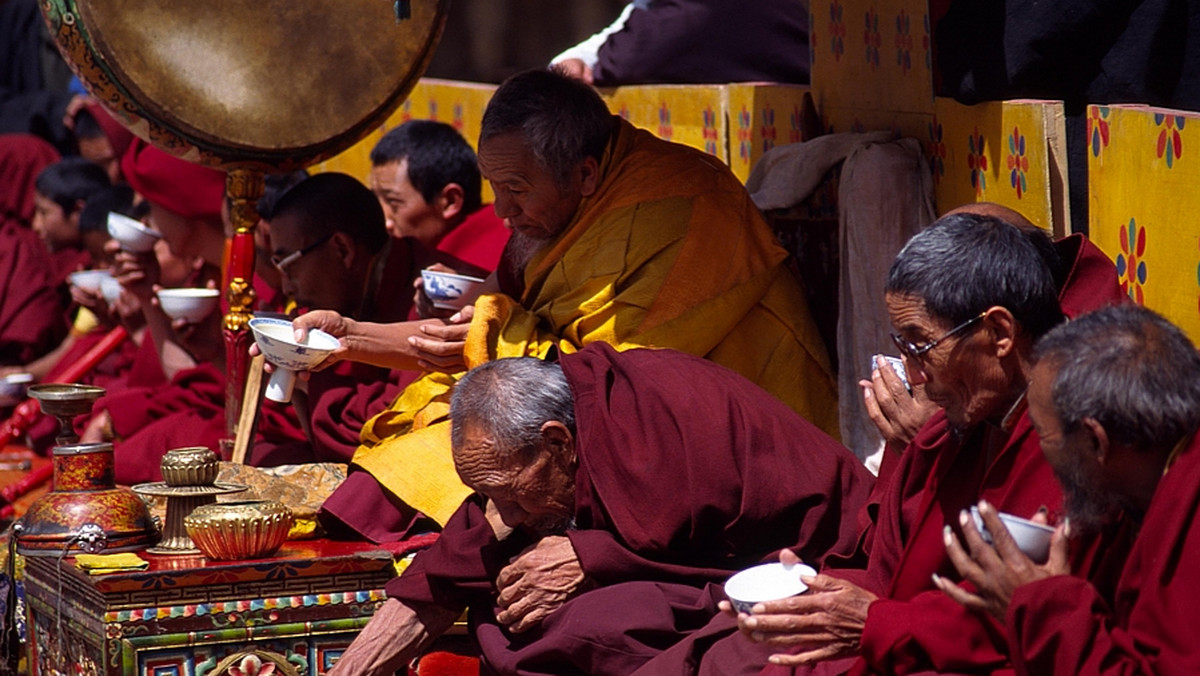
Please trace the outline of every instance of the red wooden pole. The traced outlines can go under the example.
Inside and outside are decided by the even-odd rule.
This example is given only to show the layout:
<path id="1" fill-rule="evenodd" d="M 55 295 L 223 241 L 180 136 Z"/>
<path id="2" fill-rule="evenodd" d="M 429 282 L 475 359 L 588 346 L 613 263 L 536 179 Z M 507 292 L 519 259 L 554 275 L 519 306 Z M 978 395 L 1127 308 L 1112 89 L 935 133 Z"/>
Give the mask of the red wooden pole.
<path id="1" fill-rule="evenodd" d="M 255 306 L 255 292 L 253 286 L 255 260 L 254 231 L 259 219 L 255 206 L 264 189 L 264 177 L 261 171 L 250 169 L 233 169 L 227 173 L 226 193 L 231 203 L 230 217 L 234 227 L 234 235 L 230 243 L 225 277 L 229 310 L 224 320 L 224 336 L 226 351 L 227 388 L 226 395 L 226 432 L 232 439 L 240 415 L 241 399 L 248 373 L 250 336 L 247 326 Z"/>

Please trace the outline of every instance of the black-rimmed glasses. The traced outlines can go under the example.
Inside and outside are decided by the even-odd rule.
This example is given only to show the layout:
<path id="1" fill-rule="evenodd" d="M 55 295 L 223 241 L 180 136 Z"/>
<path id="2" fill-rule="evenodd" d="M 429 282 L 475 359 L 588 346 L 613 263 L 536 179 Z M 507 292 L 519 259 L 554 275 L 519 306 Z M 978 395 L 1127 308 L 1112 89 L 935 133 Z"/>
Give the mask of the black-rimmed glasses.
<path id="1" fill-rule="evenodd" d="M 945 340 L 965 330 L 986 317 L 987 310 L 978 315 L 956 326 L 940 337 L 929 342 L 919 345 L 913 343 L 895 334 L 890 334 L 893 341 L 902 355 L 915 360 L 919 359 Z"/>
<path id="2" fill-rule="evenodd" d="M 270 257 L 270 261 L 277 270 L 282 273 L 286 272 L 286 268 L 293 264 L 304 256 L 321 246 L 332 238 L 333 232 L 319 240 L 299 250 L 285 256 L 274 255 Z"/>

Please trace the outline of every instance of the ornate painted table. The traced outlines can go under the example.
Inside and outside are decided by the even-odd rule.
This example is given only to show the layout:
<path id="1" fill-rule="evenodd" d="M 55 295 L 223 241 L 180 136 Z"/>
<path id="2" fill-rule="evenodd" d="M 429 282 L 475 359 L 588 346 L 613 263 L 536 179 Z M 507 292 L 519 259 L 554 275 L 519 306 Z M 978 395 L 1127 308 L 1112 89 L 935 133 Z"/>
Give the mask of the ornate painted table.
<path id="1" fill-rule="evenodd" d="M 253 561 L 217 562 L 201 557 L 139 555 L 151 562 L 149 569 L 90 576 L 76 568 L 73 558 L 27 557 L 25 579 L 29 626 L 29 662 L 34 676 L 60 673 L 153 676 L 313 676 L 326 673 L 384 599 L 383 586 L 394 574 L 391 554 L 370 544 L 321 541 L 287 542 L 274 558 Z"/>

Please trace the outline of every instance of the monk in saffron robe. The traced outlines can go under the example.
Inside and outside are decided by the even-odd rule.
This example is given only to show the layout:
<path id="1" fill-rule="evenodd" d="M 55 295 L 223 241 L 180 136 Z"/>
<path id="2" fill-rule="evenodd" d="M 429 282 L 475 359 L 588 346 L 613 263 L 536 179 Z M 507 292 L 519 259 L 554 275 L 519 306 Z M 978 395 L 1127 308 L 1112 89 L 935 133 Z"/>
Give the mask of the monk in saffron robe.
<path id="1" fill-rule="evenodd" d="M 1031 415 L 1041 435 L 1042 450 L 1063 486 L 1069 523 L 1053 535 L 1049 560 L 1042 566 L 1031 561 L 1016 546 L 989 504 L 978 507 L 996 545 L 985 544 L 973 524 L 963 528 L 963 540 L 948 538 L 947 549 L 957 568 L 974 588 L 940 585 L 963 605 L 999 621 L 1006 630 L 1017 674 L 1188 674 L 1200 672 L 1200 584 L 1194 573 L 1200 562 L 1194 526 L 1200 493 L 1200 445 L 1195 434 L 1200 422 L 1200 357 L 1187 335 L 1153 312 L 1131 304 L 1088 314 L 1048 334 L 1037 345 L 1028 398 Z M 1141 524 L 1114 594 L 1068 573 L 1066 540 L 1095 530 L 1121 512 Z"/>
<path id="2" fill-rule="evenodd" d="M 59 159 L 58 153 L 47 143 L 33 136 L 18 134 L 2 134 L 0 138 L 0 365 L 23 365 L 46 353 L 60 342 L 67 332 L 64 308 L 51 275 L 51 261 L 45 246 L 31 228 L 35 210 L 34 182 L 41 171 Z"/>
<path id="3" fill-rule="evenodd" d="M 853 545 L 853 513 L 868 488 L 869 476 L 849 451 L 742 376 L 709 361 L 670 350 L 617 350 L 600 342 L 552 362 L 528 358 L 497 360 L 471 370 L 456 388 L 451 407 L 454 462 L 465 483 L 477 493 L 463 502 L 430 550 L 418 554 L 410 567 L 387 587 L 388 601 L 335 667 L 333 674 L 390 674 L 469 606 L 486 673 L 520 674 L 539 673 L 626 674 L 675 639 L 673 595 L 719 579 L 801 536 L 803 556 L 815 562 Z M 654 593 L 626 584 L 631 580 L 654 581 Z"/>
<path id="4" fill-rule="evenodd" d="M 1056 249 L 1074 257 L 1060 262 L 1045 259 L 1056 251 L 1042 230 L 1024 231 L 993 216 L 960 213 L 947 216 L 910 242 L 894 263 L 887 292 L 894 325 L 900 330 L 897 347 L 906 358 L 910 381 L 948 409 L 936 413 L 902 454 L 887 452 L 880 480 L 859 520 L 863 528 L 854 557 L 830 557 L 816 588 L 829 593 L 797 597 L 812 603 L 850 598 L 860 602 L 861 613 L 850 619 L 852 642 L 843 657 L 797 668 L 797 673 L 909 673 L 932 670 L 991 670 L 1004 668 L 1009 658 L 996 628 L 975 618 L 937 593 L 930 576 L 952 570 L 944 551 L 941 531 L 947 516 L 984 498 L 1015 514 L 1029 516 L 1043 507 L 1057 511 L 1061 498 L 1023 405 L 1024 371 L 1034 336 L 1046 331 L 1061 313 L 1053 298 L 1089 299 L 1099 307 L 1122 299 L 1112 263 L 1081 237 Z M 739 620 L 749 635 L 758 630 L 757 642 L 739 634 L 717 640 L 734 625 L 727 617 L 646 665 L 638 674 L 757 674 L 776 653 L 779 663 L 802 662 L 787 654 L 788 645 L 807 642 L 804 633 L 770 628 L 786 621 L 814 624 L 807 632 L 819 632 L 830 620 L 813 607 L 764 613 L 761 627 L 757 613 Z M 986 322 L 994 306 L 1022 316 L 1000 372 L 1012 374 L 1010 383 L 997 376 L 997 363 L 983 357 L 981 338 L 999 333 Z M 1096 557 L 1096 539 L 1076 552 L 1076 568 L 1100 579 L 1115 572 L 1112 560 Z M 1003 297 L 995 275 L 1025 279 L 1031 299 Z M 969 265 L 975 256 L 1004 262 L 1015 267 Z M 1112 535 L 1111 557 L 1120 558 L 1119 532 Z M 953 252 L 954 260 L 939 259 L 939 246 Z M 1061 271 L 1062 289 L 1055 294 L 1055 270 Z M 946 337 L 965 318 L 974 322 Z M 920 315 L 901 301 L 914 299 Z M 970 269 L 979 277 L 965 280 L 962 271 Z M 929 316 L 948 317 L 928 327 Z M 766 674 L 792 669 L 768 666 Z M 920 338 L 923 344 L 910 348 L 912 338 Z"/>
<path id="5" fill-rule="evenodd" d="M 514 356 L 545 356 L 554 348 L 566 354 L 598 341 L 623 349 L 641 346 L 671 348 L 702 356 L 745 375 L 826 432 L 837 434 L 835 388 L 824 346 L 809 315 L 801 288 L 784 265 L 785 254 L 737 179 L 719 160 L 690 148 L 662 141 L 610 114 L 593 89 L 558 74 L 539 70 L 518 74 L 501 85 L 489 103 L 480 139 L 479 166 L 496 193 L 496 212 L 514 231 L 507 250 L 515 276 L 496 275 L 473 304 L 440 327 L 347 325 L 330 316 L 297 319 L 297 328 L 319 327 L 343 338 L 343 350 L 333 355 L 393 367 L 439 369 L 410 385 L 390 407 L 366 426 L 353 464 L 369 473 L 385 492 L 443 524 L 469 491 L 452 471 L 445 414 L 458 371 L 493 359 Z M 324 507 L 361 532 L 384 511 L 357 485 L 334 493 Z"/>

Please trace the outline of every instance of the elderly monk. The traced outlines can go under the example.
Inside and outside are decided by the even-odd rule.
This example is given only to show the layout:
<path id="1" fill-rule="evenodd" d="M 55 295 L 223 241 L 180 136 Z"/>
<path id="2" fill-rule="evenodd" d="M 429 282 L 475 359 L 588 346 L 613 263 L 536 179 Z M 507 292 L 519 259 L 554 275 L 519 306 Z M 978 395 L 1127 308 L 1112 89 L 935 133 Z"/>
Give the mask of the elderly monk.
<path id="1" fill-rule="evenodd" d="M 272 209 L 270 231 L 271 260 L 280 273 L 283 291 L 303 309 L 331 309 L 345 316 L 364 321 L 405 321 L 413 310 L 412 283 L 420 269 L 437 261 L 436 255 L 411 238 L 390 238 L 382 211 L 374 195 L 359 180 L 341 173 L 324 173 L 308 178 L 288 190 Z M 312 448 L 308 458 L 298 453 L 302 448 L 281 448 L 269 457 L 253 455 L 250 463 L 258 465 L 291 464 L 308 461 L 348 462 L 358 445 L 358 436 L 364 422 L 382 410 L 415 375 L 344 361 L 332 368 L 314 374 L 307 385 L 307 393 L 298 392 L 294 400 Z"/>
<path id="2" fill-rule="evenodd" d="M 460 478 L 473 491 L 450 520 L 437 542 L 386 588 L 389 599 L 334 669 L 335 674 L 383 674 L 403 666 L 469 606 L 486 673 L 520 674 L 549 673 L 624 674 L 678 638 L 675 598 L 695 595 L 698 586 L 722 578 L 801 536 L 801 553 L 811 562 L 853 546 L 853 512 L 866 493 L 869 477 L 850 452 L 739 374 L 705 360 L 671 350 L 617 350 L 598 342 L 553 363 L 531 358 L 500 359 L 473 369 L 458 383 L 451 405 L 453 459 Z M 631 580 L 657 581 L 629 586 Z"/>
<path id="3" fill-rule="evenodd" d="M 976 586 L 976 592 L 942 582 L 945 591 L 968 607 L 989 614 L 1005 626 L 1017 671 L 1023 674 L 1200 674 L 1200 584 L 1195 575 L 1200 559 L 1195 523 L 1200 495 L 1200 446 L 1195 435 L 1200 422 L 1200 357 L 1186 335 L 1150 310 L 1131 305 L 1094 312 L 1050 333 L 1038 343 L 1028 396 L 1030 413 L 1039 432 L 1042 448 L 1064 489 L 1069 523 L 1056 530 L 1049 562 L 1039 567 L 1019 551 L 989 505 L 979 505 L 985 524 L 994 535 L 995 548 L 984 543 L 973 525 L 962 527 L 970 557 L 955 536 L 948 536 L 947 549 L 961 574 Z M 1120 511 L 1142 524 L 1112 597 L 1083 579 L 1067 576 L 1066 536 L 1091 531 Z"/>
<path id="4" fill-rule="evenodd" d="M 1052 272 L 1044 257 L 1054 248 L 1045 232 L 1023 230 L 995 217 L 960 213 L 943 217 L 904 246 L 890 270 L 885 293 L 896 344 L 914 386 L 921 386 L 940 409 L 906 449 L 867 512 L 856 555 L 846 560 L 830 557 L 822 574 L 811 581 L 812 593 L 759 606 L 736 619 L 744 633 L 720 640 L 706 651 L 697 636 L 645 666 L 645 674 L 689 673 L 678 664 L 699 664 L 699 674 L 758 673 L 770 660 L 769 670 L 828 673 L 909 673 L 921 671 L 990 671 L 1007 665 L 1006 648 L 998 628 L 963 609 L 935 589 L 930 575 L 953 571 L 941 540 L 944 518 L 984 498 L 1026 518 L 1044 507 L 1057 512 L 1062 494 L 1039 450 L 1024 404 L 1033 341 L 1063 319 Z M 1092 561 L 1094 541 L 1078 552 L 1079 570 L 1105 569 Z"/>
<path id="5" fill-rule="evenodd" d="M 426 247 L 451 256 L 448 266 L 465 274 L 480 272 L 485 275 L 495 270 L 510 233 L 491 207 L 482 203 L 481 180 L 475 153 L 465 139 L 449 124 L 428 120 L 411 120 L 385 134 L 371 151 L 370 185 L 384 210 L 388 231 L 395 237 L 413 237 Z"/>
<path id="6" fill-rule="evenodd" d="M 489 103 L 481 126 L 479 165 L 496 192 L 496 212 L 513 231 L 503 263 L 483 295 L 444 326 L 372 325 L 315 312 L 297 321 L 297 328 L 320 327 L 342 338 L 343 348 L 333 355 L 395 368 L 441 368 L 408 387 L 389 410 L 367 423 L 354 464 L 370 473 L 355 472 L 324 507 L 362 532 L 382 514 L 387 493 L 443 523 L 469 492 L 453 474 L 445 415 L 455 372 L 503 356 L 544 356 L 554 347 L 567 354 L 596 341 L 624 349 L 639 346 L 668 347 L 705 357 L 745 375 L 824 430 L 836 433 L 836 398 L 828 361 L 799 286 L 783 264 L 786 256 L 737 179 L 719 160 L 687 147 L 662 141 L 610 114 L 598 94 L 587 85 L 541 69 L 518 74 L 500 86 Z"/>

